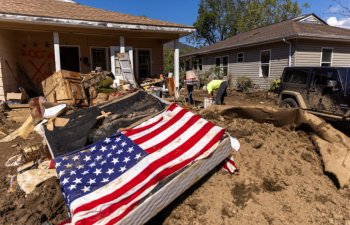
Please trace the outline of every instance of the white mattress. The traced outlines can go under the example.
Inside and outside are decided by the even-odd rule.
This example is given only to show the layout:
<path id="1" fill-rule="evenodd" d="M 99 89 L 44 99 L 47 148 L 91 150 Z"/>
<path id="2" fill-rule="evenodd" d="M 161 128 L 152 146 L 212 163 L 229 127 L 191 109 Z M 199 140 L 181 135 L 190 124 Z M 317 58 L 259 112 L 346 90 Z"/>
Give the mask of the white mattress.
<path id="1" fill-rule="evenodd" d="M 117 224 L 129 225 L 133 225 L 144 224 L 172 202 L 184 192 L 204 176 L 227 158 L 230 154 L 232 150 L 229 137 L 226 137 L 219 145 L 212 155 L 212 156 L 206 159 L 200 160 L 196 162 L 184 170 L 179 174 L 150 196 L 149 196 L 141 203 L 131 212 Z"/>

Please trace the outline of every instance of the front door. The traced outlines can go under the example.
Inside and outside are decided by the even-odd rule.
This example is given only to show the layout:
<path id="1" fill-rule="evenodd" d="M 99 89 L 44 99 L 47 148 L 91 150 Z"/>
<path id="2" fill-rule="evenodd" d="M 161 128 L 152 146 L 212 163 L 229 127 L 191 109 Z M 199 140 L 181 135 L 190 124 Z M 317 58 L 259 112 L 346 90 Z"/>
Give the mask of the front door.
<path id="1" fill-rule="evenodd" d="M 151 54 L 150 50 L 146 49 L 138 49 L 137 52 L 137 74 L 139 79 L 141 80 L 151 77 Z"/>
<path id="2" fill-rule="evenodd" d="M 79 47 L 65 46 L 60 46 L 60 53 L 61 69 L 63 70 L 67 70 L 76 72 L 80 72 L 80 64 Z"/>

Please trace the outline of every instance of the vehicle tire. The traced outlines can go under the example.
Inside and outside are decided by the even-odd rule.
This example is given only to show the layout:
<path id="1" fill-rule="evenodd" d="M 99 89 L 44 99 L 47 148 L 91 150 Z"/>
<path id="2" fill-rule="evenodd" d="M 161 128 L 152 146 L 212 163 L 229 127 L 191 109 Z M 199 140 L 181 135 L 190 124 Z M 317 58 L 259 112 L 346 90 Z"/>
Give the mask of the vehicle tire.
<path id="1" fill-rule="evenodd" d="M 280 104 L 280 107 L 283 108 L 298 108 L 299 106 L 297 102 L 292 98 L 286 98 L 285 100 L 284 98 Z"/>

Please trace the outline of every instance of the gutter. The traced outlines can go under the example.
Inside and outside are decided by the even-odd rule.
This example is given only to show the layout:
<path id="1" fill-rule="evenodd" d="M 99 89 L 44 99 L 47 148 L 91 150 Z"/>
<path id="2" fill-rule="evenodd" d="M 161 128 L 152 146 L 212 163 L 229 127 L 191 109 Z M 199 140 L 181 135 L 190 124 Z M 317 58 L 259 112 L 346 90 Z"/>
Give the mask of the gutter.
<path id="1" fill-rule="evenodd" d="M 288 67 L 291 67 L 292 53 L 292 42 L 291 41 L 287 41 L 284 37 L 283 40 L 283 42 L 287 44 L 289 44 L 289 52 L 288 63 Z"/>
<path id="2" fill-rule="evenodd" d="M 113 30 L 125 30 L 142 31 L 140 30 L 147 31 L 158 31 L 174 33 L 185 33 L 184 36 L 190 33 L 195 32 L 195 29 L 193 28 L 165 26 L 149 25 L 133 24 L 119 23 L 109 22 L 93 21 L 73 19 L 68 19 L 45 17 L 35 16 L 19 15 L 0 13 L 0 21 L 7 22 L 16 22 L 30 24 L 50 25 L 70 27 L 89 28 L 93 28 Z"/>
<path id="3" fill-rule="evenodd" d="M 283 38 L 286 40 L 289 40 L 298 38 L 298 34 L 294 34 L 289 36 L 284 37 L 279 37 L 275 38 L 260 42 L 249 43 L 241 45 L 224 47 L 225 48 L 220 48 L 202 52 L 190 54 L 192 53 L 185 54 L 179 57 L 184 57 L 188 56 L 199 55 L 212 54 L 218 52 L 232 50 L 236 50 L 242 48 L 252 47 L 257 46 L 264 44 L 269 44 L 273 43 L 278 42 Z"/>

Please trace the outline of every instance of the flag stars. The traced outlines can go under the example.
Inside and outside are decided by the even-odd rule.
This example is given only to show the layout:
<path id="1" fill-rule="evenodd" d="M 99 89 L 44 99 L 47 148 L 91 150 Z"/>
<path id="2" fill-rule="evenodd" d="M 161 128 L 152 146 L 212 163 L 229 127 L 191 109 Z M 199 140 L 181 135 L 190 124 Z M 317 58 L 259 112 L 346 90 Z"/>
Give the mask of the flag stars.
<path id="1" fill-rule="evenodd" d="M 64 166 L 68 169 L 69 168 L 72 168 L 73 165 L 71 163 L 68 163 Z"/>
<path id="2" fill-rule="evenodd" d="M 121 143 L 122 148 L 123 147 L 127 145 L 127 143 L 125 141 Z"/>
<path id="3" fill-rule="evenodd" d="M 122 151 L 121 149 L 117 151 L 117 153 L 119 156 L 122 152 L 123 154 L 123 149 Z"/>
<path id="4" fill-rule="evenodd" d="M 86 183 L 89 183 L 91 185 L 96 183 L 96 179 L 93 179 L 89 178 L 91 179 Z"/>
<path id="5" fill-rule="evenodd" d="M 125 157 L 123 161 L 124 162 L 127 164 L 130 160 L 130 157 Z"/>
<path id="6" fill-rule="evenodd" d="M 113 158 L 113 160 L 111 161 L 115 166 L 118 162 L 119 164 L 119 158 Z"/>
<path id="7" fill-rule="evenodd" d="M 107 154 L 107 158 L 110 158 L 112 155 L 112 153 L 108 153 L 110 154 Z"/>
<path id="8" fill-rule="evenodd" d="M 102 159 L 102 157 L 103 156 L 99 155 L 96 157 L 96 161 L 98 161 Z"/>
<path id="9" fill-rule="evenodd" d="M 119 168 L 121 169 L 119 170 L 122 174 L 126 169 L 126 167 L 124 166 Z"/>
<path id="10" fill-rule="evenodd" d="M 100 151 L 104 152 L 107 151 L 107 147 L 106 146 L 102 146 L 100 150 Z"/>
<path id="11" fill-rule="evenodd" d="M 65 160 L 68 160 L 68 157 L 65 156 L 61 159 Z"/>
<path id="12" fill-rule="evenodd" d="M 83 190 L 82 188 L 81 190 L 85 193 L 90 191 L 90 187 L 84 186 Z"/>
<path id="13" fill-rule="evenodd" d="M 114 150 L 118 147 L 115 145 L 114 145 L 110 148 L 113 150 Z"/>
<path id="14" fill-rule="evenodd" d="M 107 163 L 107 161 L 105 160 L 101 162 L 101 165 L 103 165 Z"/>
<path id="15" fill-rule="evenodd" d="M 109 143 L 111 142 L 111 139 L 109 138 L 107 138 L 103 141 L 108 144 Z"/>
<path id="16" fill-rule="evenodd" d="M 82 159 L 86 162 L 90 161 L 91 160 L 91 156 L 86 155 L 84 159 Z"/>
<path id="17" fill-rule="evenodd" d="M 85 175 L 89 173 L 89 170 L 85 170 L 82 174 L 83 175 Z"/>
<path id="18" fill-rule="evenodd" d="M 76 173 L 73 169 L 71 172 L 70 170 L 70 175 L 73 176 L 71 175 L 76 175 Z"/>
<path id="19" fill-rule="evenodd" d="M 109 182 L 109 178 L 102 178 L 104 179 L 100 182 L 105 183 Z"/>
<path id="20" fill-rule="evenodd" d="M 56 168 L 60 166 L 61 164 L 61 162 L 55 162 L 55 166 Z"/>
<path id="21" fill-rule="evenodd" d="M 76 178 L 73 182 L 76 184 L 78 184 L 83 183 L 81 182 L 82 178 Z"/>
<path id="22" fill-rule="evenodd" d="M 63 182 L 62 180 L 62 185 L 64 185 L 68 183 L 69 182 L 69 178 L 64 178 Z"/>
<path id="23" fill-rule="evenodd" d="M 72 158 L 75 162 L 76 161 L 79 160 L 79 156 L 77 155 Z"/>
<path id="24" fill-rule="evenodd" d="M 65 170 L 61 170 L 59 173 L 59 175 L 60 177 L 64 175 L 65 174 Z"/>
<path id="25" fill-rule="evenodd" d="M 121 141 L 121 138 L 119 137 L 117 138 L 116 138 L 115 142 L 117 142 Z"/>
<path id="26" fill-rule="evenodd" d="M 78 165 L 77 168 L 79 169 L 83 169 L 84 167 L 84 165 Z"/>
<path id="27" fill-rule="evenodd" d="M 137 160 L 138 160 L 142 157 L 140 153 L 136 155 L 135 158 Z"/>
<path id="28" fill-rule="evenodd" d="M 127 151 L 128 153 L 132 153 L 134 150 L 134 148 L 133 147 L 129 147 Z"/>
<path id="29" fill-rule="evenodd" d="M 96 167 L 96 169 L 93 173 L 97 176 L 102 173 L 102 171 L 101 173 L 102 169 L 97 169 Z"/>
<path id="30" fill-rule="evenodd" d="M 96 151 L 96 146 L 93 146 L 90 150 L 91 152 Z"/>
<path id="31" fill-rule="evenodd" d="M 73 184 L 71 185 L 67 188 L 71 191 L 75 189 L 76 189 L 76 184 Z"/>
<path id="32" fill-rule="evenodd" d="M 110 174 L 114 173 L 114 168 L 110 168 L 112 169 L 108 169 L 108 171 L 106 172 L 108 175 L 112 175 Z"/>
<path id="33" fill-rule="evenodd" d="M 91 168 L 96 166 L 96 163 L 94 162 L 90 164 L 89 167 L 91 167 Z"/>

